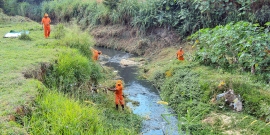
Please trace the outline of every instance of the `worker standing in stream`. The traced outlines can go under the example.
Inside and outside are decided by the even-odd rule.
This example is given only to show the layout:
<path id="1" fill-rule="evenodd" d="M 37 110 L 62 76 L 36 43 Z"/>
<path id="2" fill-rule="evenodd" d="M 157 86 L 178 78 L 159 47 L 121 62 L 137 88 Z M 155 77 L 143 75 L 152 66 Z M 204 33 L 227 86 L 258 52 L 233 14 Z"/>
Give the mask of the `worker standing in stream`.
<path id="1" fill-rule="evenodd" d="M 119 102 L 122 108 L 123 111 L 124 109 L 124 103 L 125 105 L 123 94 L 123 84 L 121 80 L 117 80 L 116 83 L 116 84 L 115 88 L 108 88 L 108 90 L 113 91 L 115 91 L 115 103 L 117 111 L 118 109 L 118 108 Z"/>
<path id="2" fill-rule="evenodd" d="M 94 49 L 92 49 L 92 51 L 93 57 L 92 57 L 94 61 L 97 61 L 98 60 L 98 56 L 102 54 L 102 52 Z"/>
<path id="3" fill-rule="evenodd" d="M 177 53 L 177 59 L 181 61 L 185 60 L 184 59 L 184 55 L 183 57 L 184 54 L 184 50 L 183 52 L 182 47 L 179 47 L 181 48 L 177 51 L 176 55 Z"/>
<path id="4" fill-rule="evenodd" d="M 45 38 L 48 38 L 50 35 L 50 25 L 51 21 L 47 13 L 45 13 L 43 18 L 42 19 L 41 24 L 43 25 L 44 33 Z"/>

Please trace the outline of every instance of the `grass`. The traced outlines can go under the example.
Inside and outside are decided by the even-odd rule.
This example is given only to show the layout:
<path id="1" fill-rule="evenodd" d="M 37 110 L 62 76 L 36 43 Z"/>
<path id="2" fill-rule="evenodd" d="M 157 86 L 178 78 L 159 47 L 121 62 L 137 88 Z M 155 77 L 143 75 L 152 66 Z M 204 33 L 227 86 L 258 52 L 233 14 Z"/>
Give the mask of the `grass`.
<path id="1" fill-rule="evenodd" d="M 42 95 L 37 98 L 35 106 L 38 107 L 38 111 L 34 112 L 29 120 L 25 120 L 24 126 L 28 129 L 30 134 L 95 134 L 99 135 L 106 134 L 136 134 L 132 128 L 127 127 L 123 127 L 120 122 L 114 121 L 122 126 L 117 127 L 116 126 L 112 127 L 109 125 L 116 125 L 113 123 L 108 124 L 109 121 L 107 119 L 103 119 L 105 111 L 104 113 L 102 109 L 100 109 L 96 105 L 90 104 L 86 102 L 82 103 L 79 101 L 70 99 L 68 96 L 58 92 L 44 89 L 42 89 Z M 121 115 L 126 116 L 122 111 Z M 117 120 L 118 115 L 115 119 Z M 110 110 L 109 108 L 105 110 Z"/>
<path id="2" fill-rule="evenodd" d="M 223 69 L 203 66 L 193 60 L 193 49 L 186 43 L 184 48 L 186 60 L 182 62 L 175 59 L 177 48 L 171 47 L 164 49 L 158 54 L 154 56 L 150 56 L 150 60 L 141 69 L 141 76 L 152 81 L 157 88 L 159 88 L 163 100 L 169 102 L 169 104 L 178 114 L 179 120 L 184 122 L 180 124 L 180 128 L 185 131 L 194 134 L 228 134 L 232 133 L 251 134 L 269 134 L 270 129 L 269 122 L 269 111 L 270 87 L 269 85 L 259 81 L 251 75 L 247 73 L 240 73 L 236 71 L 227 71 Z M 229 109 L 228 107 L 220 108 L 218 103 L 212 101 L 217 93 L 218 95 L 229 88 L 231 88 L 238 94 L 240 94 L 244 101 L 243 104 L 243 112 L 237 113 Z M 219 89 L 218 86 L 221 81 L 225 81 L 225 88 Z M 225 120 L 222 116 L 231 120 L 228 124 L 224 124 Z"/>
<path id="3" fill-rule="evenodd" d="M 2 38 L 0 41 L 1 50 L 0 51 L 0 105 L 0 134 L 41 134 L 45 133 L 52 134 L 61 134 L 65 133 L 70 134 L 136 134 L 139 132 L 141 125 L 141 121 L 139 117 L 133 114 L 128 110 L 121 112 L 115 110 L 113 102 L 113 94 L 108 95 L 103 93 L 98 94 L 82 93 L 87 91 L 87 89 L 80 89 L 79 94 L 84 96 L 73 97 L 69 95 L 66 95 L 57 90 L 53 91 L 48 89 L 39 81 L 32 78 L 26 79 L 23 73 L 35 70 L 40 70 L 41 63 L 47 63 L 54 64 L 61 54 L 73 51 L 77 47 L 59 44 L 59 39 L 54 39 L 54 26 L 51 27 L 52 31 L 52 35 L 47 39 L 44 38 L 41 25 L 35 22 L 25 20 L 24 18 L 16 17 L 10 17 L 0 13 L 0 17 L 5 19 L 6 21 L 0 23 L 0 35 L 4 35 L 11 30 L 29 30 L 31 41 L 24 40 L 20 40 L 17 38 Z M 22 106 L 29 108 L 32 112 L 20 116 L 18 108 Z M 96 105 L 89 104 L 83 101 L 89 101 Z M 77 55 L 88 55 L 83 52 Z M 15 122 L 14 120 L 12 116 L 15 116 Z M 88 51 L 84 49 L 83 51 Z"/>
<path id="4" fill-rule="evenodd" d="M 41 62 L 50 62 L 54 60 L 60 52 L 65 51 L 58 48 L 48 48 L 41 45 L 48 44 L 54 40 L 50 39 L 44 40 L 42 28 L 38 23 L 25 21 L 26 22 L 15 21 L 18 19 L 14 17 L 15 18 L 10 18 L 11 21 L 4 23 L 0 23 L 0 35 L 3 36 L 11 30 L 29 30 L 30 32 L 29 36 L 32 38 L 32 41 L 23 41 L 16 38 L 2 38 L 0 42 L 1 49 L 0 52 L 0 89 L 1 92 L 0 97 L 1 108 L 0 109 L 0 122 L 1 120 L 0 128 L 6 128 L 10 126 L 10 124 L 13 125 L 12 122 L 7 122 L 7 115 L 14 113 L 14 109 L 18 106 L 22 104 L 30 104 L 33 99 L 37 93 L 36 89 L 38 81 L 31 79 L 25 79 L 22 72 L 29 70 L 34 69 L 39 66 Z M 8 128 L 8 130 L 12 130 L 12 128 Z M 2 13 L 1 16 L 5 16 Z"/>

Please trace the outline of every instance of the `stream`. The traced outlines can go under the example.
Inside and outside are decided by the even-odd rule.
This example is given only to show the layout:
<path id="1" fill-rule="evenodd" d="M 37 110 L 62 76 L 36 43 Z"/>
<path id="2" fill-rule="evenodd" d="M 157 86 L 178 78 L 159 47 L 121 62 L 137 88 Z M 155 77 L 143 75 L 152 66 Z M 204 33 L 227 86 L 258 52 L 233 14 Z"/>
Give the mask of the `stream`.
<path id="1" fill-rule="evenodd" d="M 159 93 L 151 83 L 145 80 L 141 80 L 137 79 L 137 70 L 138 70 L 136 66 L 121 66 L 120 63 L 121 59 L 125 59 L 133 57 L 133 55 L 128 53 L 111 49 L 96 47 L 96 49 L 102 51 L 102 54 L 99 59 L 101 62 L 107 66 L 112 67 L 116 70 L 112 72 L 118 72 L 118 74 L 125 83 L 124 88 L 124 94 L 128 96 L 129 99 L 135 101 L 139 103 L 138 105 L 133 105 L 130 101 L 125 104 L 132 109 L 133 113 L 137 114 L 144 118 L 142 127 L 141 131 L 142 135 L 179 135 L 178 128 L 178 123 L 177 116 L 173 115 L 173 111 L 166 105 L 156 103 L 161 100 Z"/>

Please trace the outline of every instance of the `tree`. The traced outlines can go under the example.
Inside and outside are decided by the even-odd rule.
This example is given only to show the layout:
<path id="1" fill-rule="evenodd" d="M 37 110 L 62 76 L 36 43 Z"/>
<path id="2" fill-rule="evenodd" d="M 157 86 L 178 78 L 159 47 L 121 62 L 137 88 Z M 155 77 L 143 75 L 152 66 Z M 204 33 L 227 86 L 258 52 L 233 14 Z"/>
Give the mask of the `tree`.
<path id="1" fill-rule="evenodd" d="M 4 6 L 4 1 L 2 0 L 0 0 L 0 8 L 3 8 Z"/>

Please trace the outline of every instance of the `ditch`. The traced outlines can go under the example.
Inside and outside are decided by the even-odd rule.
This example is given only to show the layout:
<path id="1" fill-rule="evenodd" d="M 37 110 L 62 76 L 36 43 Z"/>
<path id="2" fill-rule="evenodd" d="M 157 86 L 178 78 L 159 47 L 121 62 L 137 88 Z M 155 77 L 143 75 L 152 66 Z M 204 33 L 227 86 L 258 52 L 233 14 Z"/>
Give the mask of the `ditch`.
<path id="1" fill-rule="evenodd" d="M 100 62 L 106 65 L 106 66 L 113 67 L 118 74 L 125 84 L 124 89 L 124 94 L 127 95 L 130 100 L 134 101 L 139 104 L 132 104 L 130 101 L 125 104 L 132 109 L 133 113 L 137 114 L 144 118 L 142 127 L 141 131 L 143 135 L 164 135 L 162 134 L 179 135 L 178 128 L 178 122 L 177 118 L 172 109 L 170 109 L 168 105 L 164 104 L 158 104 L 157 102 L 162 100 L 159 95 L 159 93 L 151 83 L 145 80 L 141 80 L 137 78 L 137 70 L 138 70 L 136 66 L 121 66 L 119 62 L 123 59 L 126 59 L 134 57 L 132 54 L 127 53 L 111 49 L 103 48 L 99 47 L 95 49 L 102 51 L 102 55 L 100 57 Z"/>

